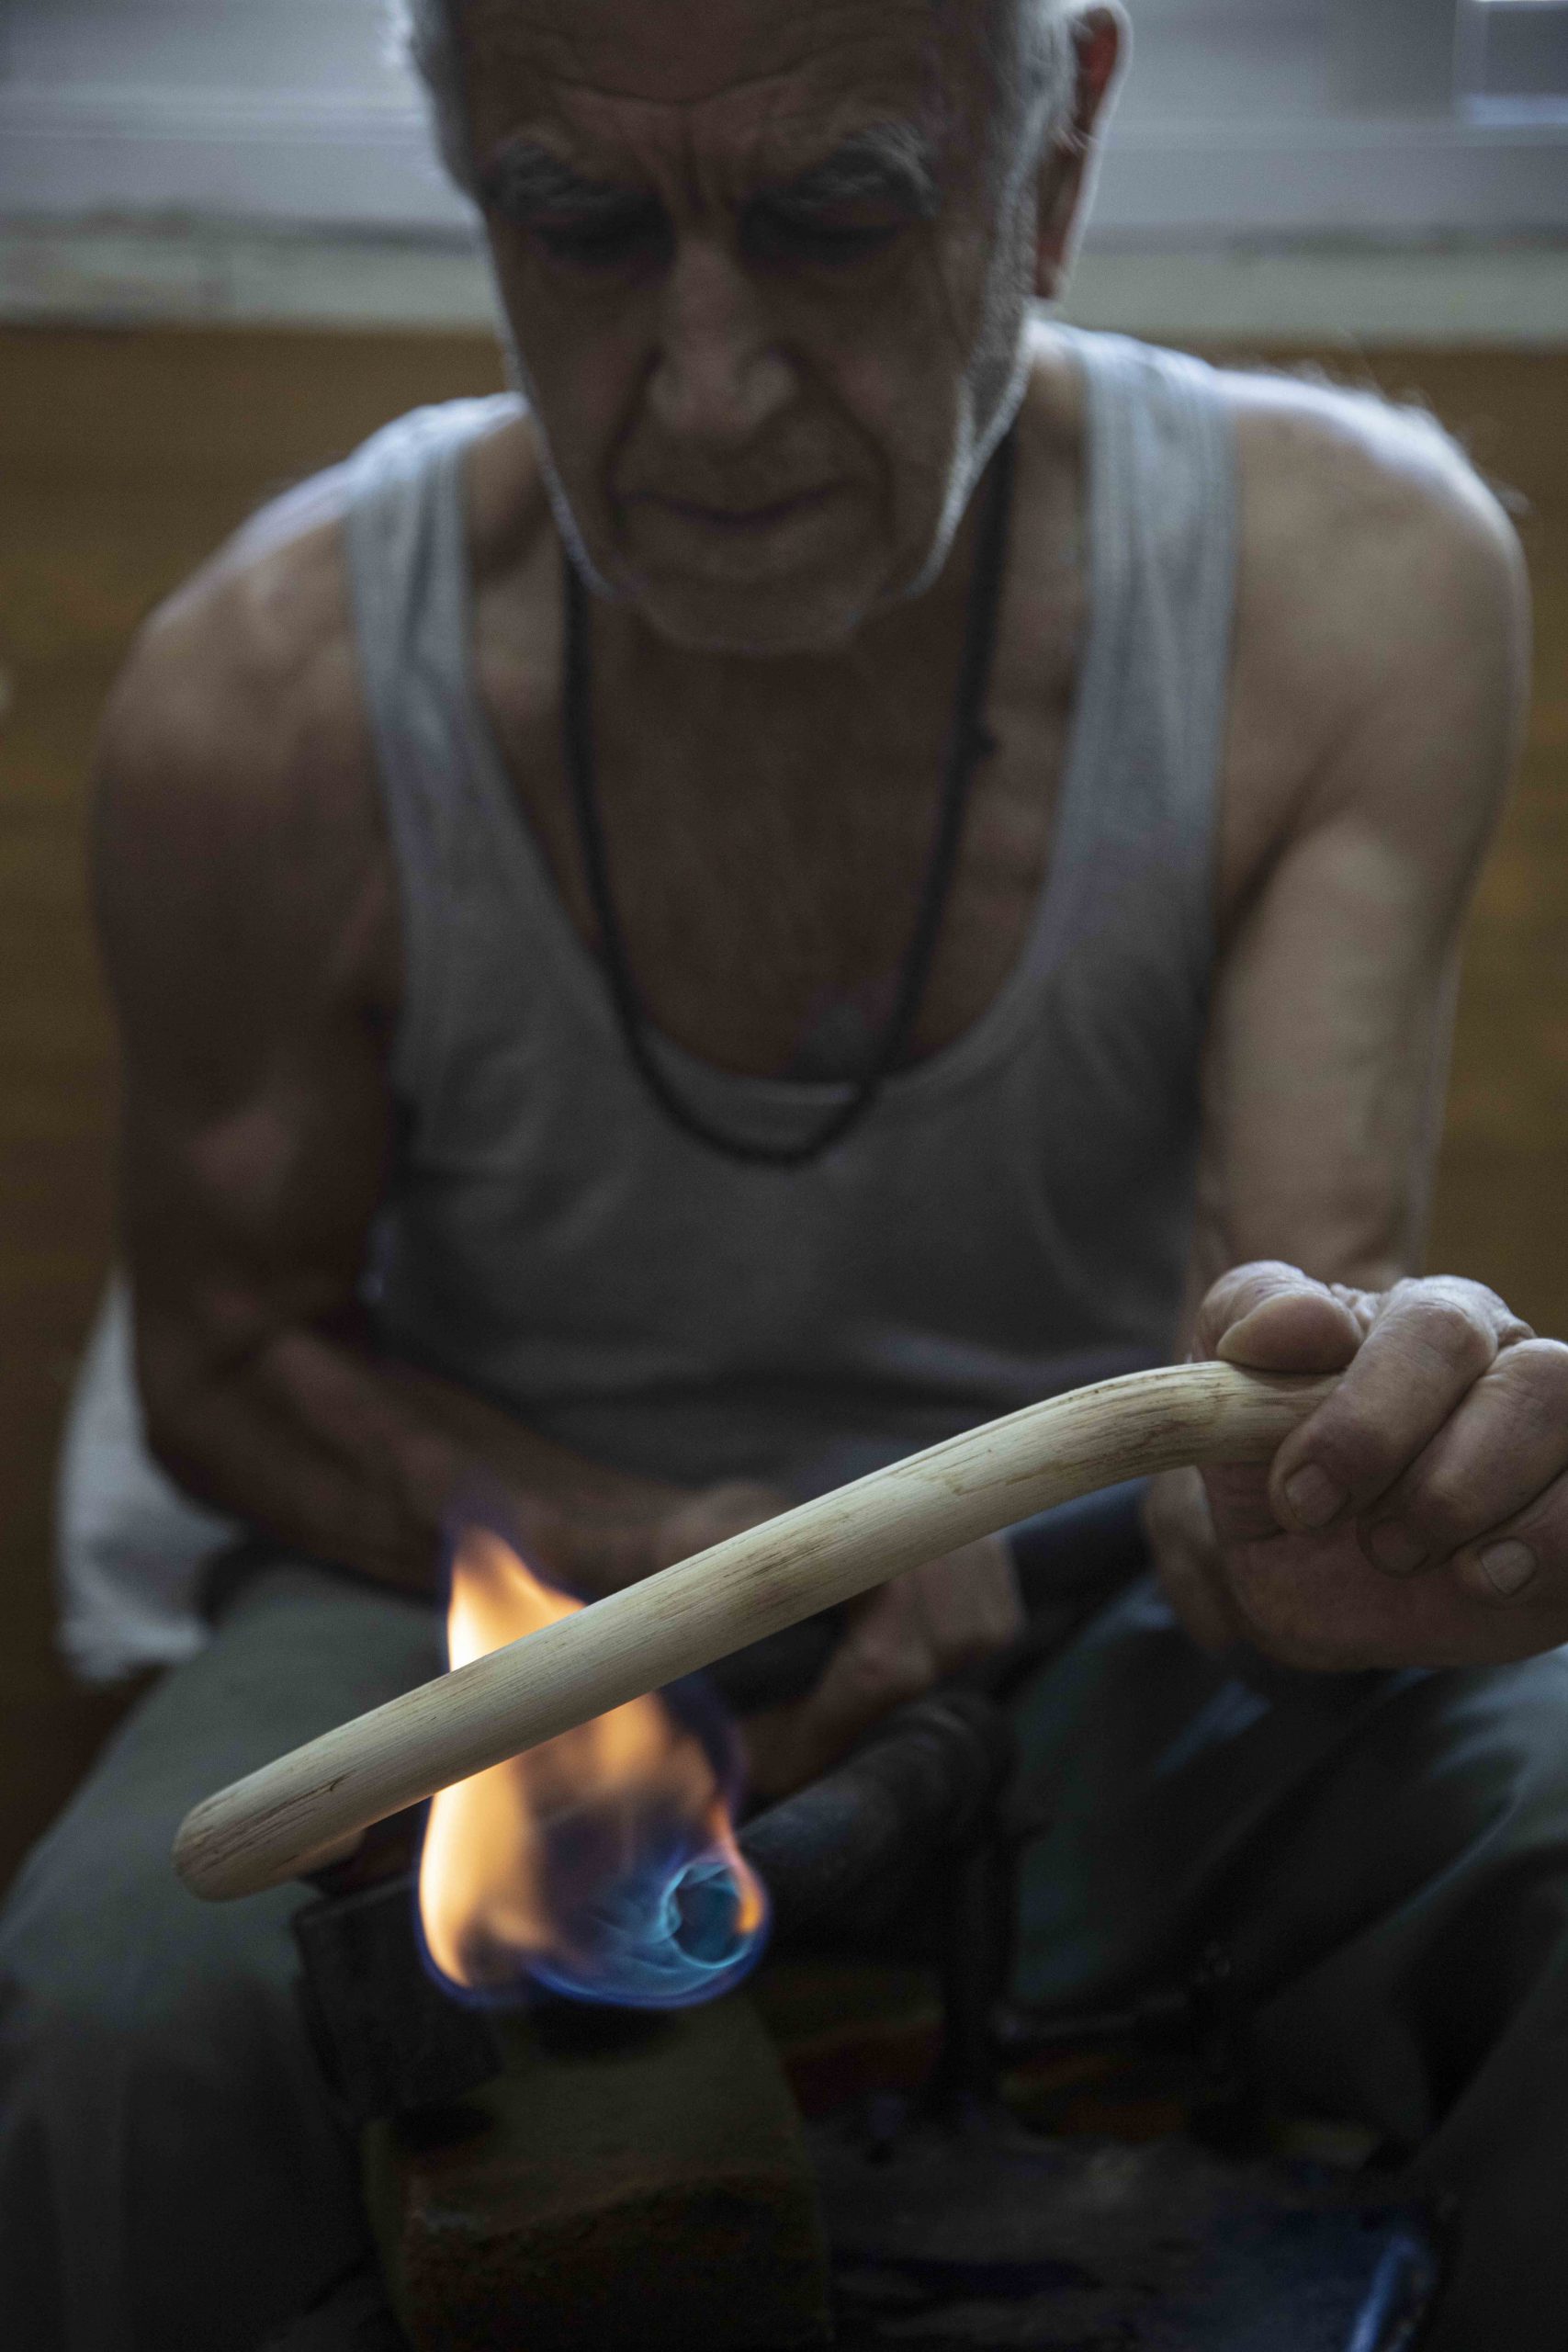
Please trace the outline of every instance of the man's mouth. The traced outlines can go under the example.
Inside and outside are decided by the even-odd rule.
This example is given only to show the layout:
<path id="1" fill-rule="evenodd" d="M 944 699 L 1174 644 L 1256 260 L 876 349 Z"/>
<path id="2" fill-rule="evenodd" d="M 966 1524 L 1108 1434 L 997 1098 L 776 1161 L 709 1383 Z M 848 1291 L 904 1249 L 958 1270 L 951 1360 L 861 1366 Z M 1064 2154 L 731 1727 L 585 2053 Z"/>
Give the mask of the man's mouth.
<path id="1" fill-rule="evenodd" d="M 629 503 L 653 509 L 682 523 L 732 537 L 764 532 L 814 511 L 839 494 L 839 484 L 828 483 L 795 492 L 775 499 L 743 505 L 686 499 L 679 496 L 649 492 L 636 494 Z"/>
<path id="2" fill-rule="evenodd" d="M 689 496 L 640 487 L 621 500 L 624 547 L 634 570 L 741 590 L 788 579 L 842 560 L 847 536 L 852 536 L 859 505 L 852 483 L 831 481 L 775 497 L 738 502 Z"/>

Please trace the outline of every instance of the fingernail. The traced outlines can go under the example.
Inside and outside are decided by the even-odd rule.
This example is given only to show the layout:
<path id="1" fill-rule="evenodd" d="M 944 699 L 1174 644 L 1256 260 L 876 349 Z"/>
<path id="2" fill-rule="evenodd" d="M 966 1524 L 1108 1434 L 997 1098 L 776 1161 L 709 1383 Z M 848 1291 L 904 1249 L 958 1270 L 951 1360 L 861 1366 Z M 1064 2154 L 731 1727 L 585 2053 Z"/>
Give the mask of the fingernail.
<path id="1" fill-rule="evenodd" d="M 1303 1527 L 1316 1530 L 1328 1524 L 1343 1508 L 1348 1497 L 1317 1465 L 1309 1464 L 1294 1473 L 1285 1484 L 1284 1496 L 1293 1519 Z"/>
<path id="2" fill-rule="evenodd" d="M 1489 1582 L 1502 1597 L 1512 1598 L 1524 1589 L 1536 1574 L 1538 1565 L 1534 1555 L 1527 1545 L 1516 1540 L 1508 1540 L 1492 1546 L 1479 1554 L 1480 1565 Z"/>
<path id="3" fill-rule="evenodd" d="M 1422 1539 L 1409 1527 L 1396 1521 L 1387 1521 L 1375 1525 L 1367 1535 L 1368 1548 L 1377 1566 L 1390 1575 L 1402 1576 L 1412 1573 L 1422 1565 L 1427 1556 L 1427 1549 Z"/>

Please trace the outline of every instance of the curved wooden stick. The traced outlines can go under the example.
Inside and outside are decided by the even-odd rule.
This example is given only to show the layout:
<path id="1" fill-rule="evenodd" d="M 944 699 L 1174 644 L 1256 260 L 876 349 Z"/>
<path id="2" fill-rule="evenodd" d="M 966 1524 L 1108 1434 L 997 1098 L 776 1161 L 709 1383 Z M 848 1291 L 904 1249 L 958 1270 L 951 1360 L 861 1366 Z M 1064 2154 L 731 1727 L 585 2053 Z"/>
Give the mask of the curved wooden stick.
<path id="1" fill-rule="evenodd" d="M 602 1713 L 976 1538 L 1104 1487 L 1185 1464 L 1264 1459 L 1336 1386 L 1333 1379 L 1269 1376 L 1207 1363 L 1156 1370 L 1070 1392 L 955 1437 L 728 1540 L 396 1699 L 320 1737 L 198 1804 L 183 1823 L 174 1852 L 180 1876 L 200 1896 L 220 1900 L 259 1891 L 299 1873 L 378 1820 Z"/>

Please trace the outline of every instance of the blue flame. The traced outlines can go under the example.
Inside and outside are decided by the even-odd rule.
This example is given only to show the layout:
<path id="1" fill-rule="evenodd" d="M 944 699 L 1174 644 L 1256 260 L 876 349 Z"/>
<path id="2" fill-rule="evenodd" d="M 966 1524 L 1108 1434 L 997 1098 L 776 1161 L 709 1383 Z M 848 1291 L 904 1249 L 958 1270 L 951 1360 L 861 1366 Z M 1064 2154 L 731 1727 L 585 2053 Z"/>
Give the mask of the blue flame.
<path id="1" fill-rule="evenodd" d="M 526 1806 L 531 1864 L 542 1882 L 537 1913 L 550 1923 L 542 1934 L 536 1915 L 525 1933 L 516 1920 L 472 1921 L 457 1955 L 465 1982 L 455 1982 L 434 1962 L 420 1928 L 425 1965 L 436 1981 L 459 1998 L 492 2005 L 525 2002 L 534 1989 L 599 2005 L 658 2010 L 714 1999 L 746 1976 L 762 1955 L 768 1926 L 766 1894 L 730 1845 L 717 1841 L 711 1807 L 696 1820 L 652 1790 L 586 1786 L 573 1771 L 569 1733 L 535 1754 L 541 1763 L 559 1745 L 558 1772 L 532 1772 Z M 705 1758 L 728 1821 L 739 1792 L 739 1749 L 730 1723 L 710 1687 L 694 1676 L 658 1693 L 658 1702 Z M 467 1523 L 497 1533 L 522 1566 L 522 1554 L 491 1510 Z M 526 1572 L 537 1585 L 547 1582 L 531 1566 Z"/>
<path id="2" fill-rule="evenodd" d="M 626 1823 L 608 1808 L 589 1807 L 544 1824 L 549 1911 L 556 1924 L 549 1946 L 523 1952 L 477 1928 L 461 1955 L 470 1984 L 456 1984 L 425 1955 L 431 1973 L 457 1997 L 491 2006 L 525 2002 L 535 1988 L 581 2002 L 634 2008 L 671 2009 L 713 1999 L 739 1983 L 757 1964 L 766 1943 L 767 1920 L 743 1925 L 744 1896 L 728 1855 L 716 1846 L 697 1847 L 686 1824 L 637 1822 L 634 1848 Z"/>
<path id="3" fill-rule="evenodd" d="M 536 1983 L 558 1995 L 604 2005 L 652 2008 L 685 2007 L 712 1998 L 743 1980 L 761 1956 L 765 1932 L 741 1926 L 741 1894 L 728 1858 L 711 1849 L 672 1863 L 646 1862 L 601 1885 L 570 1920 L 570 1931 L 555 1952 L 536 1959 L 530 1973 Z"/>

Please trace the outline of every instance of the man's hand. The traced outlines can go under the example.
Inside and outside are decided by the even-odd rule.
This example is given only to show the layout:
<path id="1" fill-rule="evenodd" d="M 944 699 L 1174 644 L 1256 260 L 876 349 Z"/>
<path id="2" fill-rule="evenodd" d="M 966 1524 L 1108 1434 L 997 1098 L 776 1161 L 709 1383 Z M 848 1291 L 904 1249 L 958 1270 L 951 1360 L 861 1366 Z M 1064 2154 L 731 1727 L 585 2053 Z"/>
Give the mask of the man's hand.
<path id="1" fill-rule="evenodd" d="M 742 1723 L 750 1787 L 761 1797 L 781 1798 L 829 1769 L 876 1720 L 956 1673 L 1009 1645 L 1023 1630 L 1024 1617 L 1010 1546 L 998 1534 L 923 1565 L 875 1589 L 860 1602 L 818 1682 L 801 1701 L 761 1712 Z"/>
<path id="2" fill-rule="evenodd" d="M 1197 1509 L 1195 1478 L 1162 1482 L 1149 1512 L 1157 1557 L 1173 1600 L 1196 1637 L 1213 1648 L 1242 1639 L 1286 1664 L 1325 1670 L 1505 1662 L 1568 1642 L 1568 1346 L 1540 1339 L 1483 1285 L 1449 1278 L 1402 1282 L 1381 1295 L 1321 1284 L 1289 1266 L 1266 1261 L 1234 1270 L 1212 1288 L 1198 1317 L 1193 1354 L 1271 1372 L 1345 1373 L 1335 1395 L 1281 1445 L 1270 1464 L 1205 1472 L 1207 1525 Z"/>
<path id="3" fill-rule="evenodd" d="M 1024 1618 L 1010 1547 L 995 1535 L 915 1568 L 868 1593 L 852 1613 L 846 1632 L 817 1685 L 803 1699 L 758 1712 L 740 1724 L 750 1789 L 765 1799 L 784 1796 L 830 1768 L 876 1720 L 950 1676 L 1003 1648 L 1022 1632 Z M 667 1565 L 760 1523 L 787 1507 L 766 1488 L 735 1484 L 706 1490 L 681 1506 L 660 1526 L 654 1544 L 658 1565 Z"/>

